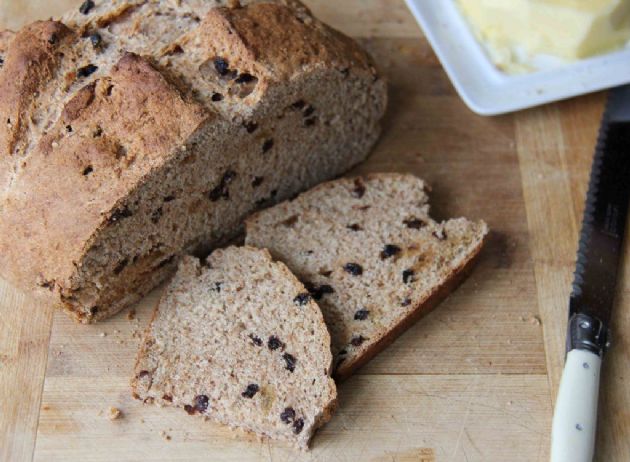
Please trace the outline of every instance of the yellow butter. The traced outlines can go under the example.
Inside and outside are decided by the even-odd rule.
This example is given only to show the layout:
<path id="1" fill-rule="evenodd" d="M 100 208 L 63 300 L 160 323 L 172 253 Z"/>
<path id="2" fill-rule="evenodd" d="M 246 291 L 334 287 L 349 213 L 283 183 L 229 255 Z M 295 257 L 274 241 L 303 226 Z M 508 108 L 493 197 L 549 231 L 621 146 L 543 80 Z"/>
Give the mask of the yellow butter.
<path id="1" fill-rule="evenodd" d="M 497 66 L 509 72 L 517 72 L 529 69 L 532 57 L 538 54 L 550 55 L 569 60 L 574 60 L 607 52 L 624 46 L 630 39 L 630 0 L 457 0 L 464 15 L 470 23 L 477 36 L 486 46 L 492 59 Z"/>

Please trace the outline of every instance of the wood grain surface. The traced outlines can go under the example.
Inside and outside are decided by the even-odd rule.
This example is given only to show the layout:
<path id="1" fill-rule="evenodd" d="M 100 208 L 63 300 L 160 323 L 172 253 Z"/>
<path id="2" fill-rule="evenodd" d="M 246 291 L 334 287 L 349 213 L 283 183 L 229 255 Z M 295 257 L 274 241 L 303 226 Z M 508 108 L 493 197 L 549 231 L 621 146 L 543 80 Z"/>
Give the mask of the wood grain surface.
<path id="1" fill-rule="evenodd" d="M 37 304 L 4 283 L 0 283 L 0 461 L 133 461 L 137 460 L 288 461 L 524 461 L 547 461 L 553 400 L 563 364 L 566 309 L 588 172 L 605 95 L 595 94 L 507 116 L 486 118 L 474 115 L 462 104 L 402 0 L 307 0 L 315 13 L 335 27 L 362 40 L 390 81 L 390 104 L 381 141 L 359 172 L 384 171 L 413 172 L 433 185 L 433 211 L 438 218 L 463 215 L 486 220 L 494 231 L 473 276 L 445 302 L 339 388 L 340 408 L 334 419 L 317 434 L 309 453 L 297 453 L 281 444 L 266 442 L 189 416 L 180 410 L 144 406 L 130 398 L 129 381 L 140 335 L 159 296 L 159 288 L 135 307 L 134 320 L 126 312 L 95 326 L 78 326 L 63 315 Z M 630 341 L 622 335 L 630 331 L 630 282 L 624 277 L 615 314 L 614 345 L 604 365 L 597 462 L 627 461 L 630 453 L 630 388 L 624 384 L 630 374 Z M 81 2 L 69 0 L 0 0 L 0 26 L 15 28 L 30 20 L 53 16 Z M 112 421 L 107 416 L 110 406 L 122 410 L 122 417 Z M 622 275 L 630 274 L 630 257 Z"/>

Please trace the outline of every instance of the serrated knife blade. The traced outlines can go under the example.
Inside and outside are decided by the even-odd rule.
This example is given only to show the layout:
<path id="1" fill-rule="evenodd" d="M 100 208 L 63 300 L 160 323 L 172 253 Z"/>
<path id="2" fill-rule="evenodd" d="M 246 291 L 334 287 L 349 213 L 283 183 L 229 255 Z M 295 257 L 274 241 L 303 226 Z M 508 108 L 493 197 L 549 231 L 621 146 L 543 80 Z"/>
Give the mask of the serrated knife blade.
<path id="1" fill-rule="evenodd" d="M 630 85 L 611 90 L 603 117 L 592 166 L 579 243 L 573 286 L 569 304 L 569 319 L 567 333 L 567 354 L 553 418 L 551 462 L 591 462 L 594 454 L 600 367 L 603 356 L 610 344 L 609 325 L 613 306 L 626 226 L 630 193 Z"/>
<path id="2" fill-rule="evenodd" d="M 581 232 L 572 294 L 570 300 L 570 317 L 580 313 L 597 318 L 606 327 L 609 322 L 614 299 L 619 263 L 627 218 L 630 189 L 630 86 L 624 86 L 611 91 L 603 119 L 592 167 Z M 573 348 L 571 335 L 568 335 L 568 350 Z"/>

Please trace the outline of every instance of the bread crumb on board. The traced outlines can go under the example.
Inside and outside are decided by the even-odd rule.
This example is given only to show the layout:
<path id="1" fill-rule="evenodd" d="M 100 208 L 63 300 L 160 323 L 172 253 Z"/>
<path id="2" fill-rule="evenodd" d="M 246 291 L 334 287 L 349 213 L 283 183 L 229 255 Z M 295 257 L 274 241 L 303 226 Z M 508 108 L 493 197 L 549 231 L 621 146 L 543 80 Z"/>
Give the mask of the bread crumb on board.
<path id="1" fill-rule="evenodd" d="M 121 410 L 116 407 L 112 407 L 114 406 L 108 408 L 107 415 L 108 419 L 112 421 L 122 418 L 123 414 Z"/>
<path id="2" fill-rule="evenodd" d="M 538 315 L 532 314 L 530 314 L 526 316 L 521 316 L 521 321 L 525 322 L 529 322 L 528 323 L 536 326 L 540 326 L 542 323 L 541 319 Z"/>
<path id="3" fill-rule="evenodd" d="M 161 431 L 160 434 L 160 435 L 164 440 L 169 441 L 171 440 L 171 436 L 165 431 Z"/>

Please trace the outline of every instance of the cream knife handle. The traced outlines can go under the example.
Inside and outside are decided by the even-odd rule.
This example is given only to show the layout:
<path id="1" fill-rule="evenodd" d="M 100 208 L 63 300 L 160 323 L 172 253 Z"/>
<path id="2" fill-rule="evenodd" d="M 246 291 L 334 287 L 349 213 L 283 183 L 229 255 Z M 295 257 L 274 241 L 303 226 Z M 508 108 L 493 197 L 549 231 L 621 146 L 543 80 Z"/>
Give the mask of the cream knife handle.
<path id="1" fill-rule="evenodd" d="M 551 462 L 592 462 L 594 454 L 601 361 L 600 355 L 585 350 L 575 349 L 568 352 L 558 394 L 553 418 L 551 448 Z"/>

